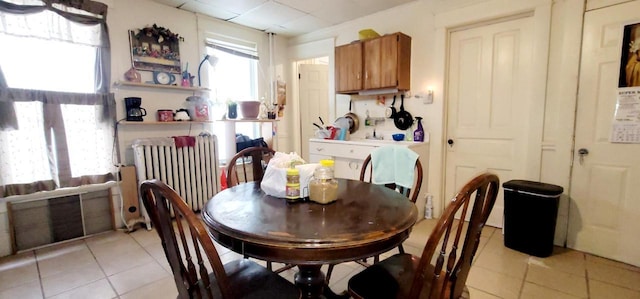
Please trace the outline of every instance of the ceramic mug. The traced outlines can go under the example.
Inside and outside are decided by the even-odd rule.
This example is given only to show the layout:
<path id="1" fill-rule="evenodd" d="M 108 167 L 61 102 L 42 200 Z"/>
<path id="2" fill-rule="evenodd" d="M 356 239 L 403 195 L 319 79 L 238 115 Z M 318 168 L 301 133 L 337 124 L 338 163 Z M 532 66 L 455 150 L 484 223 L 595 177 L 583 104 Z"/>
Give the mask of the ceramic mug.
<path id="1" fill-rule="evenodd" d="M 173 115 L 173 111 L 171 110 L 157 110 L 157 120 L 160 122 L 165 122 L 174 121 Z"/>

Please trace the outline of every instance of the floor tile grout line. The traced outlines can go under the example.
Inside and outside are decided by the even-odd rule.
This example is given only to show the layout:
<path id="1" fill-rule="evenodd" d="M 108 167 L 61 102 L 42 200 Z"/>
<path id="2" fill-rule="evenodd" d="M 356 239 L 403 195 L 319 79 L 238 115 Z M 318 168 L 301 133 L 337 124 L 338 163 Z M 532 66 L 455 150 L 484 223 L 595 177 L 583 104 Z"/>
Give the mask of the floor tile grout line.
<path id="1" fill-rule="evenodd" d="M 518 298 L 522 298 L 523 294 L 523 292 L 527 277 L 529 270 L 530 265 L 531 257 L 529 257 L 526 263 L 525 272 L 522 279 L 519 291 Z"/>
<path id="2" fill-rule="evenodd" d="M 104 277 L 109 284 L 110 286 L 117 298 L 120 298 L 118 293 L 114 286 L 110 280 L 109 277 L 103 267 L 97 259 L 97 258 L 95 255 L 95 254 L 85 239 L 84 241 L 85 245 L 91 254 L 95 261 L 98 266 L 102 272 L 104 276 Z"/>
<path id="3" fill-rule="evenodd" d="M 590 290 L 589 275 L 588 267 L 587 262 L 587 258 L 585 253 L 582 254 L 585 265 L 584 270 L 585 278 L 585 282 L 587 290 L 586 289 L 587 294 L 587 298 L 591 298 Z"/>
<path id="4" fill-rule="evenodd" d="M 171 276 L 173 276 L 173 273 L 169 271 L 166 270 L 163 266 L 149 250 L 139 242 L 136 238 L 131 235 L 131 233 L 135 232 L 135 229 L 134 231 L 128 232 L 126 232 L 142 249 L 143 250 L 150 256 L 155 263 L 157 263 L 160 268 L 161 268 Z M 147 232 L 151 232 L 153 230 L 147 230 Z M 162 246 L 162 240 L 160 243 L 160 246 Z"/>
<path id="5" fill-rule="evenodd" d="M 125 232 L 129 237 L 133 239 L 133 241 L 137 244 L 152 258 L 153 262 L 157 264 L 162 270 L 169 274 L 170 277 L 173 277 L 173 273 L 170 272 L 166 270 L 154 256 L 148 251 L 146 247 L 141 244 L 136 238 L 131 235 L 131 233 L 135 232 L 136 230 L 128 232 Z M 154 281 L 141 285 L 137 288 L 129 291 L 122 294 L 123 296 L 133 292 L 141 288 L 145 287 L 163 279 L 165 278 L 162 278 L 155 281 Z M 116 291 L 119 299 L 121 295 Z M 145 265 L 140 265 L 136 267 L 140 267 Z M 121 273 L 123 272 L 118 272 Z"/>
<path id="6" fill-rule="evenodd" d="M 92 283 L 94 283 L 104 278 L 105 279 L 107 278 L 106 274 L 96 259 L 93 253 L 87 244 L 84 238 L 82 241 L 91 254 L 99 268 L 105 276 L 102 278 L 96 280 L 90 281 L 82 285 L 77 286 L 63 291 L 59 293 L 48 296 L 49 297 L 57 296 L 64 293 L 83 287 Z M 38 270 L 40 279 L 40 283 L 42 288 L 43 299 L 48 297 L 44 294 L 43 284 L 42 283 L 42 279 L 40 276 L 39 264 L 38 266 Z M 37 256 L 35 250 L 33 254 Z"/>
<path id="7" fill-rule="evenodd" d="M 40 267 L 37 256 L 36 251 L 37 250 L 33 250 L 33 257 L 36 264 L 36 267 L 38 275 L 38 280 L 39 282 L 41 295 L 43 299 L 45 298 L 44 287 L 43 287 L 41 271 L 40 272 Z"/>

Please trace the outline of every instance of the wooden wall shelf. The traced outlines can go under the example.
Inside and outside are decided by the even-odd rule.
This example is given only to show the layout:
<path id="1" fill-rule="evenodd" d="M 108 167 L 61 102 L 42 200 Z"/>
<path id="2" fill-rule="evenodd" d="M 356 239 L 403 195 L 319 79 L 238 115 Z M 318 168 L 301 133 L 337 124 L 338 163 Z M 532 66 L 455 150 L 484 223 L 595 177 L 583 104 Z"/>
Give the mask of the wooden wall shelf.
<path id="1" fill-rule="evenodd" d="M 172 121 L 168 122 L 148 121 L 121 121 L 117 124 L 124 125 L 181 125 L 202 124 L 211 124 L 215 122 L 213 121 Z"/>
<path id="2" fill-rule="evenodd" d="M 149 84 L 151 83 L 140 83 L 124 81 L 116 81 L 115 83 L 114 81 L 114 86 L 118 87 L 122 86 L 139 87 L 149 88 L 170 89 L 176 90 L 193 91 L 210 91 L 210 89 L 201 87 L 186 87 L 175 85 Z"/>
<path id="3" fill-rule="evenodd" d="M 227 122 L 250 122 L 259 123 L 276 122 L 280 120 L 276 119 L 222 119 L 218 121 Z"/>

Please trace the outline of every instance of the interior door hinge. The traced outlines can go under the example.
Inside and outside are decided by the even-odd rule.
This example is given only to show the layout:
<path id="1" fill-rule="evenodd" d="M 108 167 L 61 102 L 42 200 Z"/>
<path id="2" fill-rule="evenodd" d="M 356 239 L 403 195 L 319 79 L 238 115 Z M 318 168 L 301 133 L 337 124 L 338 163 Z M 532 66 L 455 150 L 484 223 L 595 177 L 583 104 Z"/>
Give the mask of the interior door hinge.
<path id="1" fill-rule="evenodd" d="M 298 79 L 301 79 L 301 74 L 299 72 L 298 77 Z"/>

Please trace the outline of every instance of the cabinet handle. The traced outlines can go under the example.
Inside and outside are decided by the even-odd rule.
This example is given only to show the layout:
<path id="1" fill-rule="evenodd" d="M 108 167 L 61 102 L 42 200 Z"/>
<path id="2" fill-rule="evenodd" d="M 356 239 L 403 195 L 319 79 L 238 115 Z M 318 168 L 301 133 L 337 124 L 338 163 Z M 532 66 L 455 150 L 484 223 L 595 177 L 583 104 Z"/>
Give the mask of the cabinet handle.
<path id="1" fill-rule="evenodd" d="M 361 75 L 359 71 L 356 75 L 356 79 L 358 79 L 359 80 Z"/>
<path id="2" fill-rule="evenodd" d="M 354 153 L 354 150 L 352 149 L 351 148 L 350 153 Z"/>
<path id="3" fill-rule="evenodd" d="M 351 161 L 353 162 L 349 162 L 349 168 L 353 170 L 357 170 L 358 168 L 358 163 L 356 162 Z"/>
<path id="4" fill-rule="evenodd" d="M 323 148 L 316 148 L 317 151 L 322 151 L 325 149 Z"/>
<path id="5" fill-rule="evenodd" d="M 365 73 L 365 79 L 369 79 L 368 71 L 366 72 Z"/>

